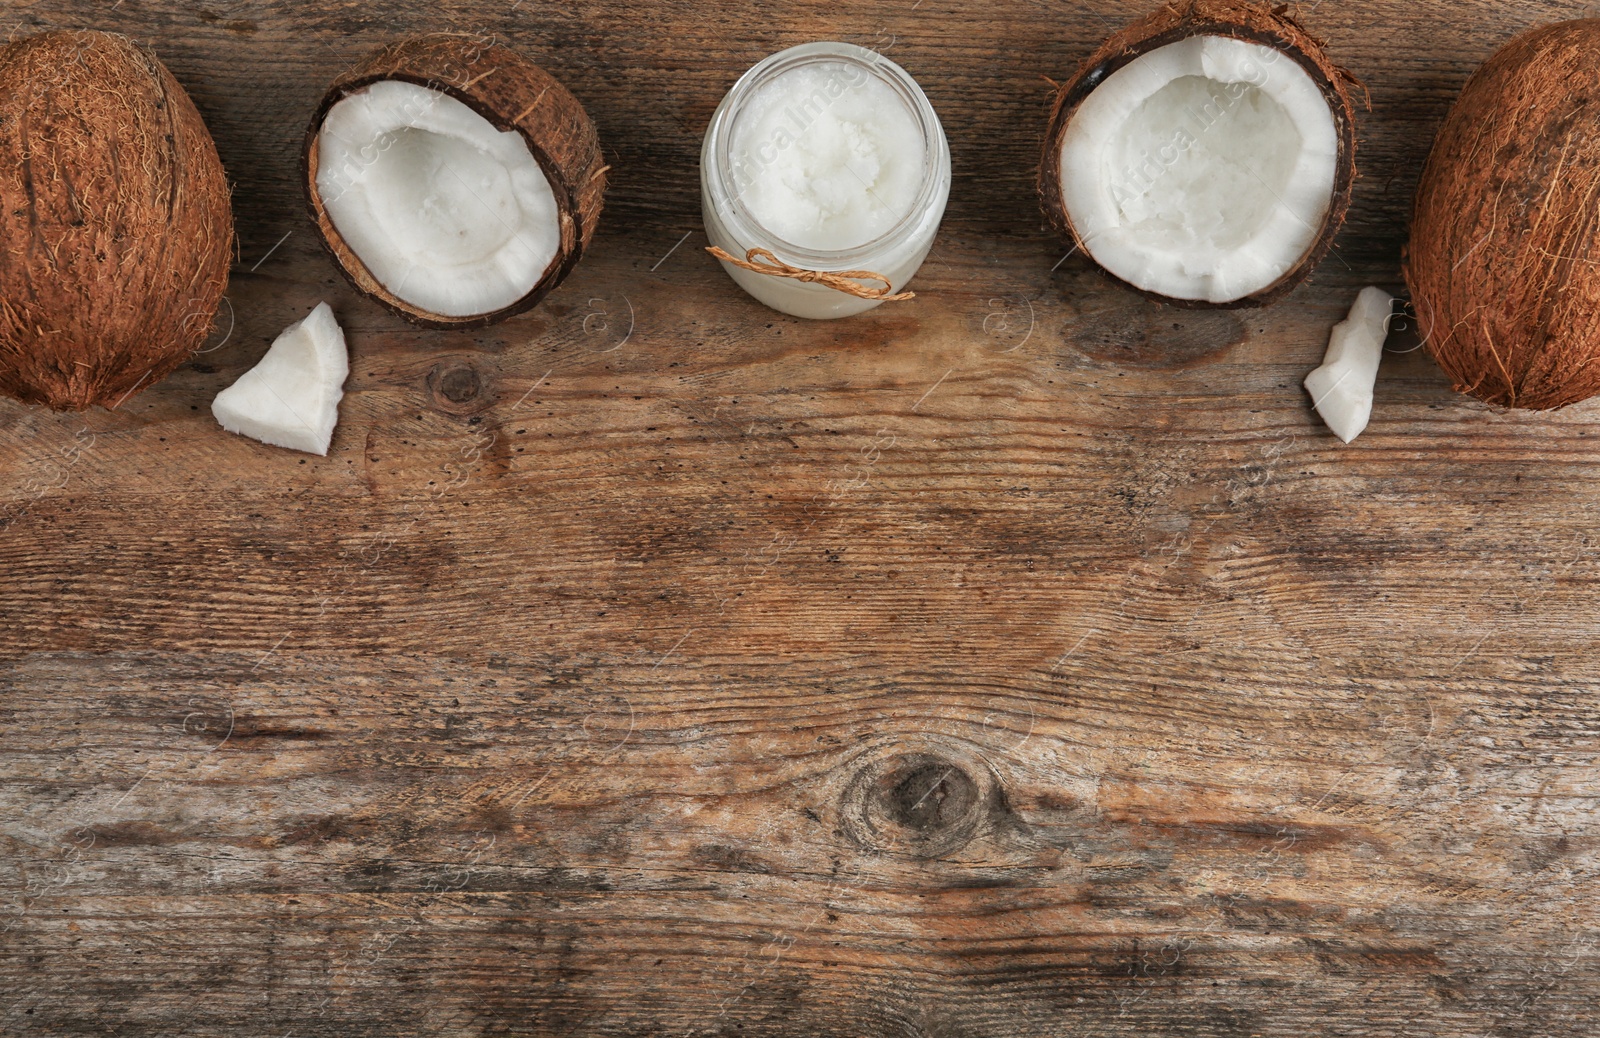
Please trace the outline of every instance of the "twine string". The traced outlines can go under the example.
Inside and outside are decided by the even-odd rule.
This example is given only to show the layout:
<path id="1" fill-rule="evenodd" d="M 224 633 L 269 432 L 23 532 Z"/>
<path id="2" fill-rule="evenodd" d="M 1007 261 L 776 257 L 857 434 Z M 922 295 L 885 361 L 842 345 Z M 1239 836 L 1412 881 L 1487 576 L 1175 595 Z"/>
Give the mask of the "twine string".
<path id="1" fill-rule="evenodd" d="M 718 259 L 754 273 L 797 280 L 806 283 L 818 284 L 859 298 L 883 301 L 902 301 L 914 298 L 915 292 L 892 293 L 892 283 L 882 274 L 867 270 L 819 271 L 796 267 L 779 260 L 771 251 L 761 248 L 750 248 L 743 260 L 731 255 L 719 247 L 711 246 L 705 250 Z M 878 281 L 883 287 L 869 287 L 860 281 Z"/>

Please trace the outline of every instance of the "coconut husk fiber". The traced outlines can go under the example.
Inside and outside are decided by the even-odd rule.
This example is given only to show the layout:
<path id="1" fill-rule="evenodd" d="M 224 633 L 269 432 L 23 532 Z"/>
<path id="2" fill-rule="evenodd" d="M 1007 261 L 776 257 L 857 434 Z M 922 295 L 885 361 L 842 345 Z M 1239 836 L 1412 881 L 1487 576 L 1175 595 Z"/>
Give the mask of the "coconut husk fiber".
<path id="1" fill-rule="evenodd" d="M 225 290 L 234 243 L 228 183 L 210 135 L 188 95 L 159 61 L 122 35 L 84 31 L 48 32 L 0 47 L 0 383 L 0 393 L 61 410 L 111 405 L 167 376 L 204 342 Z"/>
<path id="2" fill-rule="evenodd" d="M 1460 390 L 1497 406 L 1546 410 L 1567 406 L 1600 393 L 1600 20 L 1580 20 L 1540 28 L 1512 40 L 1472 76 L 1440 129 L 1419 184 L 1404 273 L 1427 349 Z"/>

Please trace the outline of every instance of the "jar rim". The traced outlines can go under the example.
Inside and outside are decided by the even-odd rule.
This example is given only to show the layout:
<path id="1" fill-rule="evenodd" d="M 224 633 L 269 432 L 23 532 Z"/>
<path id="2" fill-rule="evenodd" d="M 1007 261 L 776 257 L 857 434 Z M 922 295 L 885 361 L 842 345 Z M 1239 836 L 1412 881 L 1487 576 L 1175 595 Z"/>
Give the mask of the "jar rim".
<path id="1" fill-rule="evenodd" d="M 819 41 L 793 46 L 762 59 L 743 74 L 728 91 L 709 125 L 702 157 L 703 168 L 709 162 L 717 191 L 713 202 L 734 238 L 779 252 L 815 269 L 849 264 L 852 258 L 892 246 L 914 234 L 937 194 L 942 178 L 943 129 L 936 113 L 919 84 L 903 68 L 880 53 L 858 45 L 835 41 Z M 796 68 L 826 62 L 844 62 L 861 68 L 895 90 L 915 119 L 924 147 L 922 178 L 914 200 L 900 220 L 877 237 L 849 248 L 830 250 L 814 249 L 792 243 L 761 223 L 742 202 L 742 191 L 732 189 L 735 182 L 730 128 L 736 116 L 755 91 L 773 79 Z"/>

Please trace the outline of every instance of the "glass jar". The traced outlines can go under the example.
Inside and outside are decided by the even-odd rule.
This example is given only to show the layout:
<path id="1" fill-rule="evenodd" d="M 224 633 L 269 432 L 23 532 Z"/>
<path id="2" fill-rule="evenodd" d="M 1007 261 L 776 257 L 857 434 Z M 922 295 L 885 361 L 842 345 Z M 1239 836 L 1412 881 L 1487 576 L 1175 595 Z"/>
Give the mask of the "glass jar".
<path id="1" fill-rule="evenodd" d="M 885 295 L 901 292 L 926 258 L 943 216 L 951 180 L 948 143 L 937 115 L 918 84 L 899 65 L 866 48 L 838 42 L 813 42 L 781 51 L 757 63 L 735 83 L 714 113 L 704 139 L 701 160 L 703 217 L 710 244 L 741 260 L 753 249 L 763 249 L 789 268 L 815 272 L 871 271 L 889 282 Z M 733 153 L 741 120 L 753 95 L 774 80 L 805 65 L 842 64 L 850 76 L 869 76 L 886 85 L 911 117 L 922 151 L 921 177 L 908 211 L 891 227 L 862 244 L 840 249 L 807 248 L 784 239 L 753 216 L 742 195 L 750 187 L 750 155 Z M 723 267 L 746 292 L 772 308 L 803 318 L 838 318 L 858 314 L 881 304 L 883 298 L 866 298 L 822 284 L 750 271 L 721 259 Z M 881 289 L 881 283 L 857 279 L 864 289 Z M 755 163 L 767 162 L 763 144 Z M 784 146 L 782 139 L 769 151 L 774 154 Z M 765 257 L 755 262 L 769 267 Z"/>

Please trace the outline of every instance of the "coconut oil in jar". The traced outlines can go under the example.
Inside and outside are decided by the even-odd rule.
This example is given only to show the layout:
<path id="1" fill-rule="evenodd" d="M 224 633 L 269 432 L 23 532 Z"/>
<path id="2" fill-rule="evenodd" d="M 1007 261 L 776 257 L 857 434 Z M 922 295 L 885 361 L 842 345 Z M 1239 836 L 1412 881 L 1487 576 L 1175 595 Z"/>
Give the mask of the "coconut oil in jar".
<path id="1" fill-rule="evenodd" d="M 759 62 L 735 84 L 714 114 L 702 148 L 703 217 L 711 244 L 742 264 L 722 259 L 725 270 L 752 296 L 774 309 L 804 318 L 837 318 L 861 313 L 902 292 L 927 255 L 943 215 L 950 184 L 949 148 L 940 123 L 922 90 L 902 68 L 873 51 L 844 43 L 818 42 L 791 48 Z"/>

